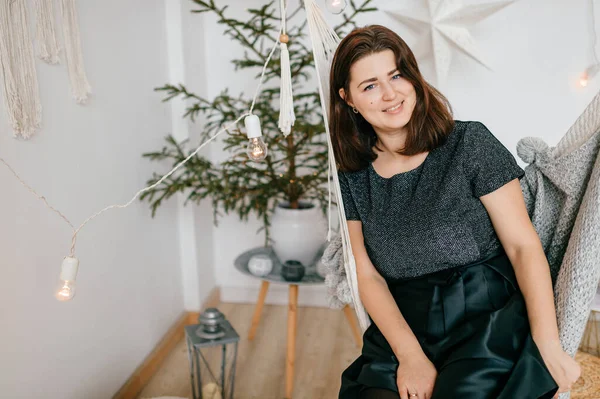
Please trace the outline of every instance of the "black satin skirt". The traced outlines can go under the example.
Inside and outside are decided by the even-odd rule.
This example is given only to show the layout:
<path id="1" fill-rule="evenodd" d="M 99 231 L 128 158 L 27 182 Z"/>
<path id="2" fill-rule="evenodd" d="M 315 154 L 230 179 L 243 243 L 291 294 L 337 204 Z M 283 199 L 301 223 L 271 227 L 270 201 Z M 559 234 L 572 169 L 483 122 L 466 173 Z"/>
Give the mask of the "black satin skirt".
<path id="1" fill-rule="evenodd" d="M 426 355 L 436 367 L 438 374 L 431 399 L 539 399 L 552 398 L 559 388 L 548 370 L 531 336 L 524 299 L 518 287 L 513 268 L 506 254 L 502 251 L 475 263 L 413 279 L 389 284 L 390 291 Z M 375 324 L 371 323 L 370 327 L 364 332 L 362 355 L 343 372 L 339 399 L 359 399 L 363 391 L 369 388 L 386 389 L 397 393 L 396 372 L 399 364 L 391 348 Z"/>

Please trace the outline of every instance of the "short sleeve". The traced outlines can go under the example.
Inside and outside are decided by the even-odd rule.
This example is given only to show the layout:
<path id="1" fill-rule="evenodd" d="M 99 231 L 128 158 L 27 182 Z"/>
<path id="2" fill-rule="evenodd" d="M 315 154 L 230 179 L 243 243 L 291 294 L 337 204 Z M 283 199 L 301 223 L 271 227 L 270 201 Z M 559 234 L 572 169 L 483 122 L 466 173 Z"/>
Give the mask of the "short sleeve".
<path id="1" fill-rule="evenodd" d="M 347 220 L 360 220 L 360 218 L 350 191 L 349 183 L 346 177 L 343 172 L 338 172 L 338 176 L 342 198 L 346 217 Z"/>
<path id="2" fill-rule="evenodd" d="M 511 152 L 480 122 L 471 122 L 467 127 L 464 136 L 464 142 L 465 150 L 463 162 L 465 173 L 470 183 L 473 195 L 478 198 L 494 191 L 516 178 L 520 178 L 524 176 L 524 171 L 517 163 Z"/>

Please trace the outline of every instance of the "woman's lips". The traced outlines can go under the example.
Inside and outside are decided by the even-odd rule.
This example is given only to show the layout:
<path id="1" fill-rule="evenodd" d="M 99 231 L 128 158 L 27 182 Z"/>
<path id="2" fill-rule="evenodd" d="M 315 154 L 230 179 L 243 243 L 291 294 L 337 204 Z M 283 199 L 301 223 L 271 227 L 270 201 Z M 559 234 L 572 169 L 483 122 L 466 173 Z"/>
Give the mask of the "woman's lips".
<path id="1" fill-rule="evenodd" d="M 403 109 L 404 99 L 400 104 L 389 108 L 383 111 L 383 112 L 391 114 L 396 114 L 402 111 Z"/>

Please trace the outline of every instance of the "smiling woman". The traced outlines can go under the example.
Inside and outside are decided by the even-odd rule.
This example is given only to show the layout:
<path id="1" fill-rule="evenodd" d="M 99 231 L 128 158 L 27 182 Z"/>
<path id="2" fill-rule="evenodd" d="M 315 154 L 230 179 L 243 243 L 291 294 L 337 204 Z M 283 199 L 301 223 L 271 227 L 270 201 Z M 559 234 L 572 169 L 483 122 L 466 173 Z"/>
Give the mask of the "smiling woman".
<path id="1" fill-rule="evenodd" d="M 341 171 L 355 171 L 365 168 L 369 163 L 391 151 L 400 159 L 407 161 L 407 167 L 414 166 L 414 160 L 410 161 L 411 156 L 420 154 L 422 161 L 428 152 L 442 144 L 452 129 L 454 124 L 449 103 L 443 95 L 423 79 L 412 51 L 397 35 L 381 31 L 367 43 L 357 35 L 349 35 L 343 40 L 349 45 L 338 48 L 330 76 L 330 129 L 335 157 Z"/>
<path id="2" fill-rule="evenodd" d="M 507 399 L 511 398 L 550 399 L 559 391 L 567 391 L 580 374 L 579 365 L 560 348 L 548 262 L 528 216 L 518 180 L 525 175 L 510 152 L 481 122 L 454 120 L 447 99 L 422 78 L 413 53 L 399 36 L 385 27 L 374 25 L 356 29 L 341 41 L 332 60 L 330 79 L 330 128 L 350 242 L 356 265 L 358 292 L 372 323 L 364 333 L 362 354 L 343 373 L 339 399 L 416 398 Z"/>

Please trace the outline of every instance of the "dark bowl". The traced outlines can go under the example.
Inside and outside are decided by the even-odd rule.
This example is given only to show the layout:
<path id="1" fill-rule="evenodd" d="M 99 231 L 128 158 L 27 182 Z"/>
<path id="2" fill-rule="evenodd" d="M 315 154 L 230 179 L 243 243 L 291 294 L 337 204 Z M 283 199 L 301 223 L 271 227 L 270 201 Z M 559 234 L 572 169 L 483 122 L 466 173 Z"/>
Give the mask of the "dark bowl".
<path id="1" fill-rule="evenodd" d="M 305 274 L 305 268 L 301 262 L 293 260 L 288 260 L 282 265 L 281 274 L 284 280 L 292 282 L 297 282 L 301 281 Z"/>

